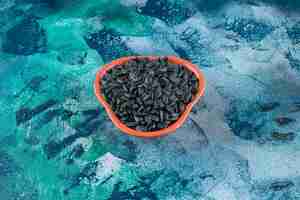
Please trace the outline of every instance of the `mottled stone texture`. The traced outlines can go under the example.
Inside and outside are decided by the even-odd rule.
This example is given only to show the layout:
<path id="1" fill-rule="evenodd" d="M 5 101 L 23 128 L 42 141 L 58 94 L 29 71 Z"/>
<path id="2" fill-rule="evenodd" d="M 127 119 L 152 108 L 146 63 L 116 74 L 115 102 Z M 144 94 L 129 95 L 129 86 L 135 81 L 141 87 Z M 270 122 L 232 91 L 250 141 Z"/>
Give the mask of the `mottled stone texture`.
<path id="1" fill-rule="evenodd" d="M 6 34 L 6 37 L 2 46 L 4 52 L 20 55 L 31 55 L 35 53 L 41 53 L 46 51 L 47 49 L 47 39 L 45 31 L 39 24 L 37 20 L 33 17 L 29 17 L 24 19 L 19 23 L 15 26 L 8 30 Z"/>
<path id="2" fill-rule="evenodd" d="M 300 45 L 300 0 L 230 0 L 226 1 L 216 0 L 121 0 L 68 0 L 64 1 L 36 0 L 0 0 L 0 188 L 0 200 L 72 200 L 76 199 L 103 200 L 278 200 L 298 200 L 300 196 L 300 139 Z M 107 115 L 94 96 L 93 85 L 96 71 L 104 64 L 122 56 L 143 55 L 176 55 L 189 60 L 199 66 L 205 75 L 207 84 L 205 94 L 184 125 L 173 134 L 165 137 L 147 140 L 128 136 L 120 132 L 110 121 Z"/>

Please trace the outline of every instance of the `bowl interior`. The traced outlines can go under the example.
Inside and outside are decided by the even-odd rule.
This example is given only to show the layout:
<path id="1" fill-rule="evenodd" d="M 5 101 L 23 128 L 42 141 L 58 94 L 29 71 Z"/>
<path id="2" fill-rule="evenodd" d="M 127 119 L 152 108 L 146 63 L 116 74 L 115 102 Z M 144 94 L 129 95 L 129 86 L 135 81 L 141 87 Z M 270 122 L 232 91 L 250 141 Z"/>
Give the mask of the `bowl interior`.
<path id="1" fill-rule="evenodd" d="M 116 66 L 127 62 L 130 60 L 137 58 L 147 58 L 151 60 L 155 60 L 159 58 L 158 56 L 132 56 L 128 57 L 125 57 L 115 60 L 108 64 L 107 64 L 98 71 L 96 75 L 96 79 L 94 83 L 94 91 L 97 98 L 102 105 L 105 109 L 109 117 L 115 125 L 118 128 L 122 131 L 130 135 L 141 137 L 157 137 L 165 135 L 173 132 L 182 125 L 187 118 L 192 109 L 193 105 L 200 99 L 204 92 L 205 88 L 205 81 L 203 73 L 196 66 L 189 62 L 175 56 L 167 56 L 170 63 L 178 64 L 182 65 L 194 73 L 199 82 L 198 86 L 198 90 L 197 94 L 193 96 L 192 101 L 187 105 L 185 110 L 174 123 L 167 127 L 156 131 L 140 131 L 127 127 L 117 116 L 112 110 L 110 106 L 106 101 L 104 97 L 101 92 L 101 80 L 104 75 L 111 69 Z"/>

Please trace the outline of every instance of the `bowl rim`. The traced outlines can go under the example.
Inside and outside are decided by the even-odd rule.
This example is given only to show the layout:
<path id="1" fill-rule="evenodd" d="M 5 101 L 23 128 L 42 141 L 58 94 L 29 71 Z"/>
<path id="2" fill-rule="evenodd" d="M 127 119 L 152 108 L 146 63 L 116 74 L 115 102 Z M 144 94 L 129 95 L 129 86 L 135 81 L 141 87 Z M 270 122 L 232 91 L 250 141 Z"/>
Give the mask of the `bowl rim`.
<path id="1" fill-rule="evenodd" d="M 94 82 L 94 92 L 97 99 L 104 108 L 113 124 L 119 129 L 123 132 L 129 135 L 134 136 L 147 138 L 158 137 L 166 135 L 175 132 L 175 130 L 182 126 L 188 117 L 189 113 L 191 112 L 192 108 L 200 99 L 203 95 L 205 90 L 206 84 L 205 78 L 203 73 L 199 70 L 197 66 L 186 60 L 179 58 L 175 56 L 127 56 L 129 57 L 124 57 L 116 59 L 100 68 L 96 74 L 96 78 Z M 155 131 L 140 131 L 127 127 L 116 115 L 112 110 L 109 104 L 105 99 L 101 92 L 101 80 L 104 75 L 111 69 L 116 66 L 137 58 L 146 58 L 150 60 L 155 60 L 162 57 L 167 57 L 169 62 L 176 64 L 181 64 L 189 70 L 195 75 L 199 82 L 198 87 L 198 91 L 196 95 L 194 95 L 192 101 L 187 105 L 185 110 L 176 121 L 169 126 L 165 128 Z"/>

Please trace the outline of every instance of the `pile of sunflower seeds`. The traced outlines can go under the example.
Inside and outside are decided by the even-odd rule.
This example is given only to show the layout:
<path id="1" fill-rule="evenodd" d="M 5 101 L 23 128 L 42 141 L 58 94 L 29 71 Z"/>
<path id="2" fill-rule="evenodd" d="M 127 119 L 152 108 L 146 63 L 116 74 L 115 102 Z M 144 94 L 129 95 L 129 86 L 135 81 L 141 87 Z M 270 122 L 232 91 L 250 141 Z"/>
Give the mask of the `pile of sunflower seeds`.
<path id="1" fill-rule="evenodd" d="M 102 93 L 114 112 L 121 121 L 129 127 L 141 131 L 153 131 L 165 128 L 174 123 L 185 109 L 185 106 L 192 101 L 193 96 L 197 93 L 199 83 L 195 75 L 187 69 L 181 65 L 169 63 L 167 57 L 160 57 L 159 59 L 152 61 L 145 58 L 137 58 L 122 65 L 116 66 L 107 72 L 107 74 L 102 78 L 101 87 Z"/>

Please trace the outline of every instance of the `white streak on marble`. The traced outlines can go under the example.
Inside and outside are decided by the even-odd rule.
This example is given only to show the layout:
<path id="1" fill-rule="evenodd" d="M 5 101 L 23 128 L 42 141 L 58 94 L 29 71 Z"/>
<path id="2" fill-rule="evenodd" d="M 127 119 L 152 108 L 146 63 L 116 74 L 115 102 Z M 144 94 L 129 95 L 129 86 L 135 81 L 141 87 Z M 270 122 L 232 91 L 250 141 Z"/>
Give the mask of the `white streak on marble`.
<path id="1" fill-rule="evenodd" d="M 118 172 L 120 169 L 122 165 L 123 162 L 124 164 L 124 160 L 121 159 L 108 152 L 109 153 L 107 153 L 96 160 L 98 165 L 97 166 L 96 173 L 97 183 L 100 183 L 110 176 Z"/>
<path id="2" fill-rule="evenodd" d="M 135 52 L 142 55 L 176 55 L 176 54 L 169 44 L 162 40 L 157 39 L 159 38 L 145 37 L 126 37 L 124 38 L 123 38 L 127 46 L 133 50 Z"/>

